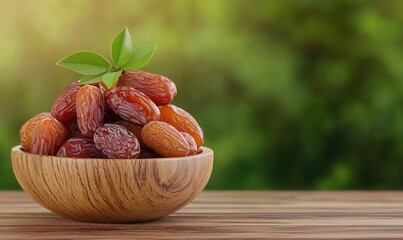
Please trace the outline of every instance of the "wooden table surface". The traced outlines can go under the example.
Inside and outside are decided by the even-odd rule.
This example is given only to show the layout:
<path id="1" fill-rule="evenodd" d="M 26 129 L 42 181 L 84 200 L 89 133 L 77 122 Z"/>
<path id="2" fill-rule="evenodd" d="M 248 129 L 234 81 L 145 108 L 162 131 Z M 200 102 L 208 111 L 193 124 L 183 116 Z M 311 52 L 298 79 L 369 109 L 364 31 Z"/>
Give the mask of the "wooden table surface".
<path id="1" fill-rule="evenodd" d="M 380 239 L 403 239 L 403 192 L 324 192 L 292 191 L 288 192 L 278 191 L 206 191 L 185 208 L 172 215 L 158 221 L 138 224 L 93 224 L 76 222 L 57 216 L 37 204 L 21 191 L 1 191 L 0 196 L 0 239 L 51 239 L 55 238 L 70 239 L 82 238 L 87 239 L 131 239 L 135 238 L 146 239 L 168 239 L 191 238 L 196 239 L 215 238 L 241 239 L 252 238 L 285 239 L 289 238 L 314 239 L 361 239 L 365 238 Z"/>

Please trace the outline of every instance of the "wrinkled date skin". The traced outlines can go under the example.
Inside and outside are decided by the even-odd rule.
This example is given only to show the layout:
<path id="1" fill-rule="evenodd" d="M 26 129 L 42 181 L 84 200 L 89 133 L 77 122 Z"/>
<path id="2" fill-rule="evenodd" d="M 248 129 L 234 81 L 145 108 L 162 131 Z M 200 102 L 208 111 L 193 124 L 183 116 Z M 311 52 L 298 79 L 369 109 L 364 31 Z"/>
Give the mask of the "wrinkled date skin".
<path id="1" fill-rule="evenodd" d="M 37 115 L 33 117 L 23 124 L 23 125 L 20 129 L 20 140 L 21 148 L 26 151 L 30 151 L 33 133 L 35 129 L 42 120 L 46 118 L 51 117 L 51 113 L 47 112 L 45 112 Z"/>
<path id="2" fill-rule="evenodd" d="M 62 123 L 52 117 L 48 117 L 40 121 L 33 133 L 31 146 L 30 148 L 30 152 L 35 154 L 48 155 L 55 155 L 59 149 L 62 144 L 66 141 L 68 136 L 67 131 Z"/>
<path id="3" fill-rule="evenodd" d="M 187 133 L 185 132 L 180 132 L 185 139 L 189 145 L 189 151 L 188 156 L 193 155 L 195 155 L 197 152 L 197 145 L 193 137 Z"/>
<path id="4" fill-rule="evenodd" d="M 146 148 L 148 148 L 144 143 L 142 140 L 141 134 L 142 130 L 142 127 L 139 126 L 128 122 L 126 121 L 118 121 L 114 123 L 120 125 L 124 127 L 131 132 L 136 136 L 140 144 L 140 146 L 142 150 Z"/>
<path id="5" fill-rule="evenodd" d="M 104 97 L 104 104 L 105 110 L 109 110 L 109 104 L 108 106 L 106 97 L 108 92 L 113 89 L 116 88 L 116 83 L 111 86 L 112 87 L 108 89 L 108 87 L 102 82 L 100 82 L 99 85 L 99 87 Z"/>
<path id="6" fill-rule="evenodd" d="M 142 138 L 145 144 L 155 152 L 160 155 L 166 157 L 178 157 L 187 156 L 189 152 L 189 145 L 185 139 L 182 135 L 176 128 L 169 124 L 164 122 L 156 121 L 152 121 L 143 127 L 142 134 Z"/>
<path id="7" fill-rule="evenodd" d="M 110 108 L 123 119 L 132 123 L 140 125 L 144 125 L 153 120 L 158 120 L 160 116 L 160 112 L 157 106 L 145 95 L 139 91 L 133 88 L 129 87 L 118 87 L 108 92 L 107 97 L 107 102 Z"/>
<path id="8" fill-rule="evenodd" d="M 114 124 L 105 124 L 104 126 L 97 129 L 94 136 L 94 141 L 97 148 L 103 152 L 108 158 L 121 159 L 130 159 L 137 158 L 140 153 L 140 145 L 135 135 L 128 130 L 124 127 L 120 125 Z"/>
<path id="9" fill-rule="evenodd" d="M 177 94 L 177 90 L 175 84 L 171 80 L 166 77 L 159 75 L 142 71 L 136 70 L 138 71 L 127 71 L 123 72 L 118 81 L 116 86 L 126 86 L 134 88 L 142 92 L 146 95 L 158 106 L 169 104 Z"/>
<path id="10" fill-rule="evenodd" d="M 59 150 L 56 155 L 59 156 L 65 157 L 84 158 L 103 158 L 105 157 L 100 150 L 97 149 L 93 140 L 92 139 L 78 138 L 72 138 L 65 142 Z"/>
<path id="11" fill-rule="evenodd" d="M 80 87 L 77 82 L 75 82 L 70 85 L 62 91 L 58 97 L 57 97 L 52 106 L 51 111 L 52 116 L 56 118 L 59 122 L 65 123 L 69 122 L 75 119 L 76 117 L 76 97 L 77 93 L 80 89 Z"/>
<path id="12" fill-rule="evenodd" d="M 182 109 L 171 104 L 160 107 L 161 121 L 168 123 L 172 125 L 177 129 L 181 131 L 185 132 L 191 135 L 194 139 L 198 148 L 203 144 L 204 140 L 203 132 L 201 128 L 195 119 L 188 113 Z"/>
<path id="13" fill-rule="evenodd" d="M 77 120 L 78 126 L 81 132 L 85 137 L 92 138 L 96 130 L 103 124 L 104 114 L 104 99 L 100 89 L 94 86 L 90 85 L 85 85 L 77 92 L 76 100 Z"/>

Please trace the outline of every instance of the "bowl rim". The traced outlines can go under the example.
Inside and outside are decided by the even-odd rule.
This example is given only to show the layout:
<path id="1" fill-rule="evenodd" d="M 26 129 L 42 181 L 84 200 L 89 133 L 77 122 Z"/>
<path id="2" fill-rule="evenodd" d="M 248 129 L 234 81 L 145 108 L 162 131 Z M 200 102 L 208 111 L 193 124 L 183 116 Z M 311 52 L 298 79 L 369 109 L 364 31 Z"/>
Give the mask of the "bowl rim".
<path id="1" fill-rule="evenodd" d="M 101 161 L 99 160 L 106 161 L 114 160 L 127 161 L 153 161 L 160 160 L 158 161 L 164 160 L 162 161 L 173 160 L 186 160 L 197 159 L 211 155 L 213 155 L 213 150 L 207 147 L 203 146 L 199 148 L 203 151 L 194 155 L 181 157 L 171 157 L 149 158 L 144 158 L 126 159 L 118 158 L 120 159 L 98 158 L 83 158 L 65 157 L 50 155 L 46 155 L 36 154 L 24 151 L 21 147 L 21 145 L 16 145 L 18 146 L 14 146 L 11 150 L 11 153 L 13 153 L 30 156 L 43 158 L 43 157 L 62 160 L 78 160 L 89 161 L 94 160 Z"/>

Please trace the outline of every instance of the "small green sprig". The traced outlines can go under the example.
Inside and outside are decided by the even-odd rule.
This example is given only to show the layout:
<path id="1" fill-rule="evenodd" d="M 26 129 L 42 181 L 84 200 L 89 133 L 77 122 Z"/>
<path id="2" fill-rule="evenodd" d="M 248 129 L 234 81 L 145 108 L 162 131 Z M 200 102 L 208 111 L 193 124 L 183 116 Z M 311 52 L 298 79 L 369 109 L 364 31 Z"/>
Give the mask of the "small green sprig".
<path id="1" fill-rule="evenodd" d="M 129 31 L 126 26 L 114 39 L 111 46 L 111 57 L 114 64 L 112 64 L 103 56 L 94 52 L 86 51 L 82 51 L 76 52 L 60 60 L 56 65 L 64 67 L 84 75 L 79 82 L 81 84 L 88 84 L 102 82 L 109 88 L 114 85 L 123 71 L 124 70 L 136 70 L 141 68 L 146 65 L 151 58 L 156 48 L 156 45 L 146 45 L 132 50 L 132 39 Z"/>

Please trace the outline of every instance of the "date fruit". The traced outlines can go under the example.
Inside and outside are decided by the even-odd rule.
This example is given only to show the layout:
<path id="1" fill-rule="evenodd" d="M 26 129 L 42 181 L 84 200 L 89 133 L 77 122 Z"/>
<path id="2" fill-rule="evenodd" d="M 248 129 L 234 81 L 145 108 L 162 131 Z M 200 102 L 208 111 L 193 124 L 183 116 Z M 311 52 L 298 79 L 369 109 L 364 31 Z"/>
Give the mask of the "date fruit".
<path id="1" fill-rule="evenodd" d="M 145 144 L 155 152 L 160 155 L 166 157 L 179 157 L 186 156 L 189 152 L 189 145 L 187 141 L 177 129 L 171 125 L 167 123 L 158 121 L 152 121 L 143 127 L 142 134 L 142 138 Z"/>
<path id="2" fill-rule="evenodd" d="M 100 89 L 94 86 L 90 85 L 84 85 L 78 92 L 76 98 L 76 102 L 77 120 L 78 126 L 81 132 L 85 137 L 92 138 L 96 130 L 103 124 L 104 114 L 104 99 Z"/>
<path id="3" fill-rule="evenodd" d="M 59 122 L 65 123 L 69 122 L 75 119 L 76 117 L 76 98 L 77 92 L 81 89 L 77 82 L 75 82 L 71 84 L 61 92 L 54 102 L 52 106 L 51 111 L 52 116 L 56 118 Z"/>
<path id="4" fill-rule="evenodd" d="M 97 149 L 93 140 L 92 139 L 78 138 L 72 138 L 65 142 L 59 150 L 56 155 L 59 156 L 65 157 L 86 158 L 103 158 L 105 157 L 100 150 Z"/>
<path id="5" fill-rule="evenodd" d="M 19 132 L 21 148 L 26 151 L 30 151 L 32 139 L 33 134 L 36 128 L 41 121 L 46 118 L 51 117 L 51 113 L 47 112 L 43 112 L 33 117 L 24 123 Z"/>
<path id="6" fill-rule="evenodd" d="M 59 149 L 62 144 L 67 140 L 67 131 L 62 123 L 61 123 L 53 117 L 48 117 L 43 119 L 42 119 L 36 127 L 33 133 L 32 137 L 32 141 L 30 151 L 32 153 L 43 155 L 55 155 Z"/>
<path id="7" fill-rule="evenodd" d="M 186 132 L 191 135 L 194 139 L 198 148 L 203 144 L 204 140 L 203 132 L 201 128 L 195 119 L 188 113 L 182 109 L 171 104 L 160 107 L 161 121 L 165 122 L 170 124 L 180 131 Z"/>
<path id="8" fill-rule="evenodd" d="M 158 106 L 169 104 L 177 94 L 177 90 L 175 84 L 171 80 L 164 76 L 160 75 L 137 70 L 135 71 L 127 71 L 123 72 L 118 81 L 116 86 L 126 86 L 134 88 L 142 92 L 146 95 Z"/>
<path id="9" fill-rule="evenodd" d="M 111 86 L 112 87 L 108 89 L 108 87 L 102 82 L 100 82 L 99 85 L 99 87 L 104 97 L 104 103 L 105 111 L 109 110 L 109 106 L 108 106 L 106 97 L 108 92 L 113 89 L 116 88 L 116 83 Z"/>
<path id="10" fill-rule="evenodd" d="M 185 132 L 180 132 L 185 139 L 189 145 L 189 151 L 188 156 L 193 155 L 195 155 L 197 152 L 197 146 L 195 141 L 193 137 L 187 133 Z"/>
<path id="11" fill-rule="evenodd" d="M 131 132 L 136 136 L 139 142 L 140 146 L 142 150 L 148 148 L 144 143 L 142 140 L 141 133 L 143 128 L 138 125 L 133 124 L 126 121 L 118 121 L 114 123 L 120 125 L 124 127 Z"/>
<path id="12" fill-rule="evenodd" d="M 85 71 L 91 75 L 83 78 L 83 82 L 77 81 L 66 87 L 58 96 L 53 103 L 50 112 L 38 114 L 24 123 L 20 130 L 21 149 L 27 151 L 38 154 L 77 158 L 100 158 L 123 159 L 171 157 L 180 157 L 198 154 L 204 141 L 203 132 L 196 120 L 187 112 L 171 103 L 177 93 L 176 84 L 164 76 L 138 70 L 125 71 L 125 66 L 133 69 L 137 63 L 127 65 L 121 65 L 103 70 L 108 70 L 108 75 L 101 74 L 93 76 L 89 73 L 97 73 L 96 69 Z M 71 61 L 66 58 L 57 63 L 63 66 L 67 67 L 66 63 Z M 85 79 L 91 80 L 85 83 Z M 107 85 L 113 85 L 109 89 Z M 150 50 L 154 48 L 144 48 Z"/>
<path id="13" fill-rule="evenodd" d="M 116 124 L 105 124 L 104 126 L 97 129 L 94 135 L 94 141 L 97 148 L 103 152 L 108 158 L 121 159 L 128 159 L 137 158 L 140 153 L 140 145 L 138 140 L 135 135 L 124 127 L 120 125 Z"/>
<path id="14" fill-rule="evenodd" d="M 133 88 L 129 87 L 118 87 L 113 89 L 107 93 L 107 102 L 110 108 L 123 119 L 130 122 L 135 124 L 144 125 L 153 120 L 158 120 L 160 116 L 160 112 L 157 106 L 145 95 L 141 92 Z"/>

